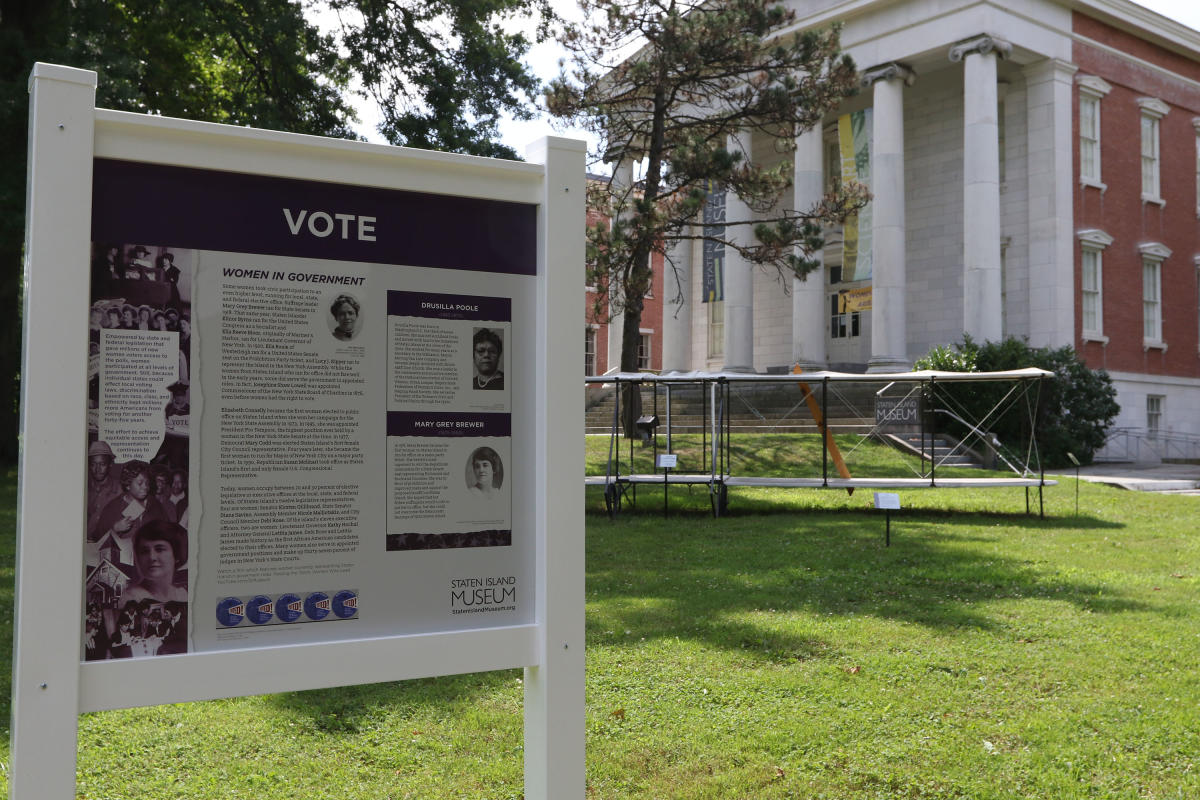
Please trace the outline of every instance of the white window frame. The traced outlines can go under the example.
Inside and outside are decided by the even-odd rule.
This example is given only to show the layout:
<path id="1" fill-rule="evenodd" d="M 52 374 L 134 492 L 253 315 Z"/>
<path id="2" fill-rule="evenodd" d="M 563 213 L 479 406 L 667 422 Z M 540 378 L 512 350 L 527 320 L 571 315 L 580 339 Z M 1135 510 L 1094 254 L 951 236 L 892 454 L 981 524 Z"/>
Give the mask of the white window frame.
<path id="1" fill-rule="evenodd" d="M 1081 247 L 1080 270 L 1081 322 L 1081 337 L 1083 341 L 1097 341 L 1107 345 L 1110 338 L 1104 335 L 1103 320 L 1103 251 L 1114 241 L 1112 236 L 1100 229 L 1085 229 L 1077 232 Z M 1088 326 L 1087 301 L 1090 294 L 1094 296 L 1094 325 Z M 1089 287 L 1088 272 L 1088 260 L 1094 260 L 1094 286 Z"/>
<path id="2" fill-rule="evenodd" d="M 997 126 L 998 148 L 998 182 L 1001 193 L 1007 191 L 1007 127 L 1006 116 L 1007 112 L 1006 103 L 1008 88 L 1008 82 L 1002 81 L 997 84 Z"/>
<path id="3" fill-rule="evenodd" d="M 1158 242 L 1139 245 L 1139 250 L 1141 254 L 1143 282 L 1143 349 L 1160 349 L 1166 352 L 1167 344 L 1163 335 L 1163 262 L 1172 255 L 1170 249 Z"/>
<path id="4" fill-rule="evenodd" d="M 841 156 L 836 123 L 825 127 L 822 134 L 822 148 L 823 184 L 824 190 L 828 193 L 836 190 L 840 187 L 842 178 L 841 171 Z"/>
<path id="5" fill-rule="evenodd" d="M 839 310 L 840 305 L 839 300 L 840 292 L 835 291 L 830 294 L 829 336 L 831 340 L 856 339 L 861 335 L 861 317 L 860 312 L 844 312 Z"/>
<path id="6" fill-rule="evenodd" d="M 1195 132 L 1196 177 L 1195 185 L 1196 191 L 1196 208 L 1197 218 L 1200 219 L 1200 117 L 1194 117 L 1192 122 Z"/>
<path id="7" fill-rule="evenodd" d="M 1194 256 L 1193 261 L 1196 269 L 1196 273 L 1198 288 L 1196 298 L 1196 302 L 1194 307 L 1197 313 L 1197 324 L 1198 346 L 1197 351 L 1200 355 L 1200 254 Z"/>
<path id="8" fill-rule="evenodd" d="M 1080 152 L 1079 169 L 1079 178 L 1081 185 L 1099 188 L 1103 192 L 1107 187 L 1102 180 L 1101 137 L 1101 100 L 1111 92 L 1112 86 L 1098 76 L 1080 75 L 1076 78 L 1079 88 L 1079 148 Z M 1090 165 L 1087 160 L 1089 143 L 1091 145 L 1092 157 Z M 1092 136 L 1086 136 L 1089 120 Z"/>
<path id="9" fill-rule="evenodd" d="M 1161 395 L 1148 395 L 1146 397 L 1146 416 L 1147 438 L 1155 441 L 1162 430 L 1162 422 L 1165 411 L 1165 396 Z"/>
<path id="10" fill-rule="evenodd" d="M 1009 305 L 1007 301 L 1009 281 L 1008 252 L 1012 242 L 1012 236 L 1002 236 L 1000 241 L 1001 305 L 1001 336 L 1006 338 L 1009 334 Z"/>
<path id="11" fill-rule="evenodd" d="M 644 372 L 653 370 L 653 329 L 644 329 L 639 329 L 639 336 L 637 356 L 638 362 L 638 370 Z"/>
<path id="12" fill-rule="evenodd" d="M 585 376 L 588 376 L 597 374 L 598 364 L 598 334 L 599 326 L 595 324 L 587 324 L 585 327 L 585 345 L 584 349 L 585 365 Z M 591 364 L 591 370 L 588 369 L 589 360 Z"/>
<path id="13" fill-rule="evenodd" d="M 1142 185 L 1142 201 L 1165 205 L 1161 192 L 1161 121 L 1169 111 L 1169 106 L 1156 98 L 1138 98 L 1137 103 L 1141 110 L 1140 123 L 1140 142 Z"/>
<path id="14" fill-rule="evenodd" d="M 707 321 L 708 343 L 708 359 L 714 359 L 724 358 L 724 315 L 723 300 L 714 300 L 707 303 L 708 309 Z"/>

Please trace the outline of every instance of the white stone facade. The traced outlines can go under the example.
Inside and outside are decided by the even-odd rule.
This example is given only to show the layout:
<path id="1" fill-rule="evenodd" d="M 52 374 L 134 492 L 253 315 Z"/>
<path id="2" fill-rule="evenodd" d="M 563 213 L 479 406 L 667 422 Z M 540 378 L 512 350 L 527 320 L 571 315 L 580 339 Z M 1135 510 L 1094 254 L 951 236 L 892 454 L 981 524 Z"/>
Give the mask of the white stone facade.
<path id="1" fill-rule="evenodd" d="M 1004 4 L 967 0 L 792 0 L 798 30 L 842 22 L 842 44 L 864 74 L 866 85 L 838 113 L 872 107 L 875 123 L 871 157 L 875 256 L 871 281 L 850 285 L 829 282 L 840 270 L 840 232 L 835 232 L 822 256 L 824 266 L 802 283 L 727 260 L 723 327 L 712 328 L 713 309 L 702 301 L 698 277 L 689 282 L 687 328 L 674 335 L 683 345 L 664 355 L 664 371 L 748 367 L 761 372 L 828 366 L 862 370 L 903 368 L 935 346 L 960 341 L 965 331 L 980 340 L 1023 336 L 1036 346 L 1080 346 L 1077 220 L 1074 203 L 1078 180 L 1076 64 L 1071 60 L 1081 37 L 1074 28 L 1083 14 L 1157 49 L 1167 40 L 1172 60 L 1182 58 L 1200 73 L 1200 35 L 1123 0 L 1007 0 Z M 1145 426 L 1146 395 L 1165 396 L 1170 430 L 1200 435 L 1200 345 L 1196 365 L 1120 373 L 1121 425 Z M 821 192 L 830 130 L 839 115 L 833 114 L 823 128 L 798 138 L 794 196 L 784 203 L 799 208 L 812 206 Z M 842 336 L 832 320 L 831 298 L 839 289 L 871 286 L 872 304 Z M 1200 80 L 1183 73 L 1176 82 L 1191 99 L 1200 110 Z M 1106 46 L 1114 58 L 1140 63 L 1144 52 L 1123 54 L 1124 39 Z M 702 264 L 698 244 L 687 259 L 697 276 Z M 755 141 L 749 151 L 766 162 L 768 148 Z M 1197 154 L 1189 152 L 1179 168 L 1195 171 Z M 1187 246 L 1200 252 L 1200 221 Z M 1200 296 L 1192 298 L 1192 315 L 1200 314 Z M 711 342 L 712 330 L 723 330 L 722 343 Z M 741 203 L 726 199 L 731 215 Z"/>

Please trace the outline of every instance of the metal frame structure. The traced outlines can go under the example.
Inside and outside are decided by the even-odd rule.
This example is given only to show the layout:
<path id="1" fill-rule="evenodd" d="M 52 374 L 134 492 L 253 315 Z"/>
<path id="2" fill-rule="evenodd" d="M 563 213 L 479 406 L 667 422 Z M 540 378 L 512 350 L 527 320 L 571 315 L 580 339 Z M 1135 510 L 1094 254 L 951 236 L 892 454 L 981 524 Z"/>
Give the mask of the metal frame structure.
<path id="1" fill-rule="evenodd" d="M 707 486 L 714 517 L 719 517 L 728 507 L 728 487 L 820 488 L 852 491 L 857 488 L 882 489 L 1025 487 L 1027 513 L 1030 509 L 1029 489 L 1038 489 L 1039 513 L 1044 515 L 1043 487 L 1058 483 L 1046 478 L 1037 447 L 1037 421 L 1040 416 L 1043 383 L 1054 376 L 1050 371 L 1034 368 L 999 372 L 963 373 L 930 370 L 899 373 L 852 374 L 827 371 L 785 375 L 698 372 L 661 375 L 646 373 L 619 373 L 584 378 L 587 385 L 614 385 L 616 399 L 605 475 L 585 476 L 585 485 L 604 486 L 607 512 L 615 517 L 626 500 L 635 502 L 638 485 L 662 485 L 665 493 L 671 485 Z M 921 456 L 929 462 L 929 471 L 911 478 L 885 477 L 852 477 L 842 468 L 839 475 L 830 475 L 830 460 L 840 467 L 840 456 L 831 450 L 828 401 L 834 385 L 856 383 L 912 384 L 922 397 L 935 397 L 938 384 L 1005 382 L 1013 387 L 980 421 L 963 420 L 953 409 L 929 409 L 958 419 L 981 441 L 985 435 L 984 425 L 1007 406 L 1025 399 L 1031 414 L 1030 436 L 1023 463 L 1015 464 L 1001 456 L 1009 473 L 998 477 L 939 477 L 933 442 L 936 431 L 931 428 L 924 413 L 920 415 Z M 815 420 L 823 438 L 821 475 L 772 477 L 733 474 L 730 446 L 732 433 L 731 388 L 738 384 L 793 385 L 801 390 L 801 403 L 810 399 L 815 385 L 821 385 L 821 420 Z M 618 438 L 621 434 L 621 396 L 625 387 L 653 386 L 653 415 L 658 416 L 658 388 L 662 386 L 668 399 L 665 418 L 667 452 L 671 451 L 672 427 L 670 393 L 672 386 L 700 385 L 708 424 L 702 426 L 702 459 L 712 467 L 707 473 L 658 474 L 623 471 Z M 654 457 L 658 457 L 658 435 L 651 437 Z M 634 440 L 630 438 L 629 465 L 634 461 Z M 878 422 L 866 436 L 878 435 L 882 423 Z"/>

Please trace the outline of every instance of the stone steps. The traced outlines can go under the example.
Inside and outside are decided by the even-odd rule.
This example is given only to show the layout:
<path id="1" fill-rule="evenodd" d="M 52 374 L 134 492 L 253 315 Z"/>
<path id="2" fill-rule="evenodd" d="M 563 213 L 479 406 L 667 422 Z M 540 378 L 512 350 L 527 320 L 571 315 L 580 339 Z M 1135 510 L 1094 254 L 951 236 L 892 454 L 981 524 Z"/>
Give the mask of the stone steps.
<path id="1" fill-rule="evenodd" d="M 903 451 L 924 458 L 925 462 L 931 460 L 939 466 L 947 466 L 982 469 L 983 465 L 973 453 L 960 447 L 959 441 L 943 434 L 938 434 L 931 438 L 926 434 L 923 443 L 921 434 L 885 434 L 884 438 L 894 446 Z"/>

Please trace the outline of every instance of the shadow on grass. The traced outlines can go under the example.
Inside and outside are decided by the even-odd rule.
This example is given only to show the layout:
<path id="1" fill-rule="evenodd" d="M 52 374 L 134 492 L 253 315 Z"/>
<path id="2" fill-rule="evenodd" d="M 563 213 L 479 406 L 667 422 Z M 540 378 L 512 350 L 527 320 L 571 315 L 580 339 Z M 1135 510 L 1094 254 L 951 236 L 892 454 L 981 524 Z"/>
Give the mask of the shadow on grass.
<path id="1" fill-rule="evenodd" d="M 1059 529 L 1065 526 L 1075 529 L 1118 529 L 1126 526 L 1122 523 L 1094 516 L 1056 513 L 1049 509 L 1044 517 L 1039 515 L 1037 494 L 1031 491 L 1027 511 L 1023 492 L 1006 486 L 992 489 L 977 489 L 973 491 L 989 493 L 989 508 L 955 508 L 951 505 L 937 507 L 920 505 L 922 499 L 893 513 L 893 520 L 908 518 L 935 518 L 944 524 L 976 525 L 995 520 L 1037 528 Z M 728 505 L 721 518 L 726 520 L 758 516 L 778 516 L 815 513 L 850 514 L 878 514 L 882 525 L 883 512 L 869 511 L 873 496 L 871 490 L 860 489 L 850 498 L 840 489 L 786 489 L 771 495 L 761 492 L 751 493 L 730 489 Z M 712 517 L 712 501 L 706 486 L 671 486 L 666 518 L 699 519 Z M 622 502 L 616 517 L 663 517 L 663 492 L 661 486 L 641 484 L 636 493 L 631 491 Z M 606 515 L 602 491 L 589 487 L 586 506 L 589 515 Z M 938 498 L 953 497 L 956 489 L 918 489 L 909 491 L 909 498 L 928 492 L 941 492 Z M 786 501 L 779 500 L 779 493 L 785 493 Z"/>
<path id="2" fill-rule="evenodd" d="M 712 646 L 756 652 L 767 658 L 804 658 L 829 650 L 829 645 L 780 633 L 769 612 L 865 616 L 908 622 L 936 629 L 974 628 L 1019 638 L 1021 634 L 982 606 L 992 600 L 1034 598 L 1055 600 L 1100 614 L 1150 609 L 1146 604 L 1113 595 L 1111 587 L 1058 574 L 1034 562 L 962 546 L 973 541 L 1002 542 L 989 526 L 1044 527 L 1048 536 L 1062 527 L 1020 515 L 914 513 L 892 523 L 893 547 L 884 548 L 884 518 L 877 512 L 838 510 L 796 514 L 748 514 L 714 521 L 696 512 L 668 522 L 645 515 L 623 517 L 612 523 L 602 516 L 589 517 L 588 544 L 589 644 L 611 645 L 629 641 L 629 637 L 693 637 Z M 946 530 L 947 523 L 973 525 L 980 531 Z M 754 612 L 766 612 L 759 624 Z"/>
<path id="3" fill-rule="evenodd" d="M 507 670 L 497 672 L 479 673 L 286 693 L 269 696 L 270 703 L 285 713 L 305 719 L 319 731 L 335 734 L 356 734 L 372 728 L 377 719 L 386 713 L 390 716 L 404 715 L 409 708 L 413 714 L 427 706 L 449 707 L 459 705 L 469 706 L 477 696 L 497 693 L 505 684 L 512 685 L 514 677 L 521 674 L 521 670 Z"/>

